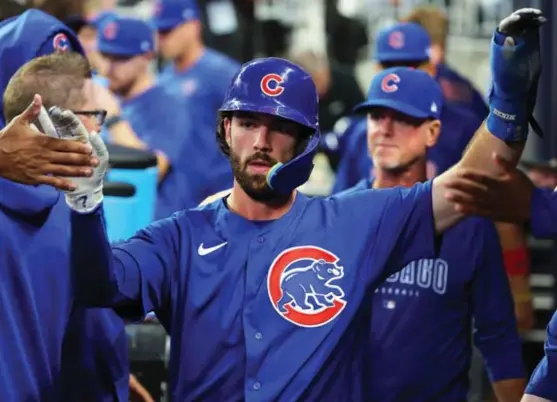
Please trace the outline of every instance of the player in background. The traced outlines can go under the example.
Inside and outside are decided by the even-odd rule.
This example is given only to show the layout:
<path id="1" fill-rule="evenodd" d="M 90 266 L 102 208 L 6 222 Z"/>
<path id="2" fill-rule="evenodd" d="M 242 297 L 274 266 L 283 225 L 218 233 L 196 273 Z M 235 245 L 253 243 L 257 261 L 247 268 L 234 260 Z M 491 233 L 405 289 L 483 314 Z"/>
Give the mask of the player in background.
<path id="1" fill-rule="evenodd" d="M 307 73 L 286 60 L 270 58 L 247 62 L 232 83 L 220 113 L 217 135 L 222 151 L 229 156 L 235 179 L 231 195 L 199 209 L 182 211 L 137 233 L 134 237 L 112 248 L 107 240 L 102 221 L 102 186 L 108 155 L 100 136 L 88 135 L 100 162 L 91 178 L 81 179 L 78 190 L 66 194 L 66 202 L 72 207 L 73 257 L 78 291 L 85 304 L 135 307 L 137 316 L 153 310 L 174 339 L 170 365 L 171 396 L 175 399 L 226 399 L 295 400 L 299 399 L 366 400 L 368 396 L 362 379 L 362 349 L 369 336 L 362 323 L 369 323 L 369 305 L 373 290 L 389 276 L 413 260 L 436 257 L 435 234 L 444 232 L 462 217 L 446 199 L 445 183 L 463 167 L 489 167 L 489 154 L 497 151 L 516 164 L 525 142 L 531 110 L 524 94 L 536 92 L 535 69 L 522 68 L 539 50 L 538 27 L 545 21 L 538 10 L 520 10 L 501 22 L 493 37 L 493 91 L 490 101 L 493 108 L 486 125 L 481 127 L 459 165 L 431 181 L 409 187 L 357 192 L 342 196 L 309 199 L 294 190 L 310 177 L 313 155 L 319 141 L 316 88 Z M 55 109 L 51 118 L 64 135 L 88 136 L 87 131 L 71 111 Z"/>
<path id="2" fill-rule="evenodd" d="M 204 154 L 196 150 L 197 140 L 192 128 L 194 108 L 186 103 L 186 99 L 177 96 L 166 87 L 156 83 L 156 78 L 150 68 L 155 55 L 155 31 L 147 22 L 134 18 L 118 16 L 104 22 L 98 31 L 98 48 L 106 66 L 110 89 L 121 99 L 122 117 L 130 123 L 138 138 L 133 142 L 126 141 L 120 144 L 143 149 L 149 149 L 155 152 L 157 156 L 159 175 L 158 197 L 155 215 L 157 219 L 165 218 L 175 212 L 196 205 L 205 195 L 205 183 L 198 183 L 196 188 L 195 172 L 189 166 L 200 164 Z M 114 142 L 118 143 L 118 138 L 114 138 Z"/>
<path id="3" fill-rule="evenodd" d="M 422 26 L 427 32 L 431 39 L 431 58 L 432 62 L 436 67 L 436 79 L 439 83 L 443 91 L 445 102 L 453 103 L 463 107 L 473 112 L 482 121 L 487 117 L 489 110 L 482 95 L 470 82 L 447 64 L 446 57 L 446 48 L 448 39 L 449 27 L 449 20 L 445 13 L 438 7 L 431 5 L 418 6 L 408 15 L 401 21 L 417 23 Z"/>
<path id="4" fill-rule="evenodd" d="M 2 317 L 9 317 L 11 323 L 4 325 L 2 360 L 5 368 L 2 372 L 17 374 L 20 378 L 4 376 L 5 382 L 1 384 L 3 398 L 75 401 L 128 401 L 128 374 L 127 341 L 122 321 L 113 311 L 106 309 L 84 309 L 76 305 L 70 287 L 68 247 L 69 243 L 68 221 L 69 211 L 59 192 L 46 186 L 30 186 L 40 184 L 55 184 L 58 189 L 67 189 L 64 180 L 47 174 L 85 175 L 91 174 L 92 170 L 79 164 L 92 166 L 98 163 L 83 146 L 82 142 L 52 138 L 37 134 L 30 124 L 36 123 L 42 101 L 41 97 L 31 102 L 34 93 L 44 91 L 46 105 L 70 100 L 64 86 L 56 87 L 65 78 L 54 74 L 66 68 L 55 63 L 47 66 L 41 73 L 48 76 L 53 82 L 38 79 L 33 73 L 26 77 L 30 80 L 23 85 L 7 82 L 23 63 L 36 57 L 56 52 L 83 52 L 80 44 L 74 34 L 57 19 L 38 10 L 30 10 L 0 25 L 0 58 L 4 67 L 0 75 L 0 87 L 4 96 L 1 115 L 8 118 L 9 124 L 0 131 L 1 146 L 0 170 L 2 193 L 0 207 L 6 241 L 2 241 L 5 259 L 13 252 L 18 253 L 17 268 L 12 265 L 16 259 L 0 265 L 4 267 L 3 282 L 6 286 L 4 306 L 12 306 L 15 299 L 19 306 L 28 306 L 30 311 L 14 309 L 2 313 Z M 96 110 L 83 110 L 83 118 L 92 123 L 103 114 Z M 46 289 L 41 277 L 56 278 L 56 298 L 51 296 L 52 287 Z M 84 63 L 70 63 L 67 69 L 76 68 L 75 74 L 90 72 Z M 71 158 L 74 162 L 62 168 L 63 158 Z M 39 170 L 35 169 L 43 160 L 51 160 Z M 17 337 L 20 330 L 34 337 Z M 25 236 L 34 237 L 33 243 L 26 244 Z M 17 283 L 14 294 L 6 290 Z M 6 180 L 18 179 L 23 186 Z M 18 365 L 25 365 L 26 369 L 21 371 L 17 369 Z M 79 82 L 91 80 L 74 77 Z M 89 158 L 80 163 L 80 156 Z M 81 152 L 82 154 L 71 154 L 66 151 Z M 23 283 L 27 293 L 21 293 Z M 22 344 L 20 339 L 27 339 L 28 343 Z M 10 341 L 14 335 L 19 339 Z"/>
<path id="5" fill-rule="evenodd" d="M 34 400 L 49 401 L 92 401 L 107 400 L 127 401 L 129 374 L 127 352 L 127 340 L 123 322 L 111 309 L 86 309 L 75 304 L 69 255 L 70 234 L 69 229 L 69 210 L 59 191 L 46 186 L 26 186 L 0 179 L 1 262 L 2 272 L 2 316 L 5 321 L 0 327 L 2 346 L 0 350 L 0 370 L 3 374 L 0 383 L 0 393 L 6 401 Z M 29 51 L 18 55 L 34 60 L 11 78 L 4 92 L 3 108 L 5 117 L 9 121 L 24 110 L 37 92 L 43 93 L 43 101 L 46 107 L 56 104 L 66 104 L 81 115 L 92 131 L 98 126 L 93 126 L 95 105 L 82 99 L 79 91 L 71 92 L 63 82 L 80 82 L 82 86 L 89 74 L 88 63 L 75 52 L 33 59 L 36 43 L 29 39 L 16 42 Z M 23 18 L 33 18 L 37 24 L 42 20 L 43 28 L 56 28 L 49 19 L 42 19 L 45 15 L 31 11 Z M 68 39 L 68 52 L 78 43 Z M 11 67 L 17 63 L 17 58 L 10 56 Z M 36 36 L 38 43 L 45 38 Z"/>
<path id="6" fill-rule="evenodd" d="M 547 329 L 547 339 L 544 346 L 545 355 L 534 371 L 527 386 L 524 397 L 521 402 L 551 402 L 557 400 L 557 376 L 556 372 L 557 368 L 557 310 L 549 322 Z"/>
<path id="7" fill-rule="evenodd" d="M 194 119 L 192 123 L 196 134 L 196 151 L 204 156 L 205 160 L 190 167 L 195 170 L 195 174 L 189 178 L 205 186 L 205 193 L 190 206 L 195 206 L 205 198 L 214 193 L 231 187 L 233 178 L 228 162 L 219 151 L 213 137 L 218 108 L 222 104 L 229 82 L 241 67 L 238 63 L 227 56 L 205 46 L 202 41 L 201 32 L 202 27 L 199 17 L 199 10 L 195 0 L 156 0 L 153 21 L 158 32 L 159 52 L 168 63 L 160 74 L 159 82 L 181 97 L 186 98 L 189 104 L 195 107 Z"/>
<path id="8" fill-rule="evenodd" d="M 376 290 L 372 302 L 370 343 L 368 352 L 370 392 L 374 400 L 385 402 L 406 400 L 421 401 L 465 401 L 469 391 L 469 374 L 472 357 L 471 333 L 473 328 L 474 342 L 483 357 L 498 400 L 520 402 L 526 384 L 520 340 L 517 330 L 513 304 L 497 234 L 493 223 L 483 218 L 472 217 L 462 221 L 443 234 L 437 258 L 414 261 L 392 275 Z M 348 192 L 399 186 L 408 187 L 426 180 L 426 152 L 436 143 L 441 131 L 440 113 L 443 101 L 441 89 L 434 79 L 422 71 L 398 67 L 385 70 L 373 78 L 368 94 L 368 100 L 357 107 L 357 111 L 366 113 L 368 125 L 368 147 L 375 163 L 374 176 L 362 180 Z M 406 159 L 416 160 L 410 167 L 403 163 Z"/>
<path id="9" fill-rule="evenodd" d="M 412 23 L 398 23 L 380 31 L 376 37 L 374 56 L 378 71 L 391 67 L 400 66 L 417 68 L 426 72 L 435 78 L 436 68 L 430 58 L 431 41 L 426 31 L 419 25 Z M 476 118 L 474 114 L 464 109 L 445 102 L 441 112 L 441 134 L 436 144 L 428 150 L 427 161 L 427 178 L 432 178 L 445 171 L 459 161 L 465 148 L 483 120 Z M 341 159 L 333 192 L 341 191 L 354 186 L 360 179 L 369 177 L 374 165 L 367 148 L 367 126 L 365 119 L 351 132 L 347 142 L 345 156 Z M 414 163 L 410 159 L 409 164 Z"/>
<path id="10" fill-rule="evenodd" d="M 436 77 L 439 65 L 433 62 L 433 55 L 441 51 L 430 51 L 433 47 L 427 31 L 416 23 L 399 23 L 381 31 L 377 37 L 375 57 L 380 69 L 392 66 L 404 66 L 416 68 L 428 72 L 432 77 Z M 522 226 L 498 222 L 496 226 L 504 253 L 504 260 L 513 296 L 518 325 L 521 330 L 530 330 L 533 325 L 534 315 L 529 270 L 529 256 L 525 231 Z M 427 178 L 431 178 L 444 171 L 457 162 L 481 122 L 473 113 L 447 100 L 444 93 L 444 105 L 441 110 L 441 133 L 436 143 L 427 151 Z M 342 158 L 333 192 L 341 191 L 356 180 L 373 176 L 373 161 L 367 143 L 367 125 L 362 121 L 354 131 L 350 133 L 346 153 L 347 157 Z M 408 165 L 415 163 L 414 158 L 402 161 Z M 359 176 L 349 177 L 358 172 Z"/>

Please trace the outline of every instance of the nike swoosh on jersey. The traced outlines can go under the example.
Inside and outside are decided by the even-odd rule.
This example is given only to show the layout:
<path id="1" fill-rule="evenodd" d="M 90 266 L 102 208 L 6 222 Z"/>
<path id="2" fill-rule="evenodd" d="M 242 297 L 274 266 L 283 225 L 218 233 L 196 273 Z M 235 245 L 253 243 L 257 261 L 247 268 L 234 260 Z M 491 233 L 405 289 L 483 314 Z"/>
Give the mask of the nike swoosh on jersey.
<path id="1" fill-rule="evenodd" d="M 223 247 L 228 243 L 226 242 L 207 248 L 204 247 L 203 243 L 200 244 L 198 250 L 198 254 L 202 256 L 207 255 Z"/>

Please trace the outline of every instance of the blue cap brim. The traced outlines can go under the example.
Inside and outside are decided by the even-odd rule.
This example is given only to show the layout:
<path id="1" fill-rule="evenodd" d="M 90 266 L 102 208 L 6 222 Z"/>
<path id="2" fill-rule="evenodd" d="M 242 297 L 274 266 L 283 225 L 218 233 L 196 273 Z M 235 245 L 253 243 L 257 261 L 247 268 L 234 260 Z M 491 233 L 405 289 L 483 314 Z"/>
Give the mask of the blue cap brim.
<path id="1" fill-rule="evenodd" d="M 393 53 L 381 53 L 374 56 L 374 59 L 380 63 L 385 62 L 411 62 L 415 63 L 422 62 L 426 62 L 430 60 L 429 56 L 425 55 L 417 55 L 413 53 L 391 52 Z"/>
<path id="2" fill-rule="evenodd" d="M 420 119 L 435 118 L 431 113 L 425 113 L 421 110 L 409 104 L 393 100 L 387 99 L 375 99 L 373 100 L 369 100 L 356 106 L 353 110 L 353 112 L 358 113 L 363 113 L 367 110 L 372 108 L 381 107 L 388 108 L 399 112 L 405 115 Z"/>
<path id="3" fill-rule="evenodd" d="M 138 53 L 133 51 L 129 48 L 121 46 L 117 46 L 105 44 L 101 46 L 99 43 L 98 50 L 99 52 L 106 55 L 132 58 L 132 57 L 147 53 L 148 52 L 142 53 Z"/>

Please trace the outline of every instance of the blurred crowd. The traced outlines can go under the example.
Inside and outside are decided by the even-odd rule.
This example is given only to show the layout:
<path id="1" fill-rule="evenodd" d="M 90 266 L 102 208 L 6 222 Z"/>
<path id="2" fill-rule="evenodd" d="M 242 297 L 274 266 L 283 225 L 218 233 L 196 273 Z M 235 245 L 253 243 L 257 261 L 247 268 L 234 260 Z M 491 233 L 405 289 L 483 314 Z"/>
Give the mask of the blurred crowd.
<path id="1" fill-rule="evenodd" d="M 242 0 L 122 1 L 92 0 L 3 0 L 0 5 L 0 20 L 19 15 L 29 8 L 38 8 L 58 18 L 76 33 L 94 71 L 97 99 L 106 111 L 97 113 L 107 143 L 154 153 L 156 157 L 158 187 L 154 218 L 164 218 L 178 210 L 195 207 L 210 196 L 231 187 L 233 179 L 228 160 L 221 152 L 215 138 L 215 131 L 222 123 L 216 115 L 229 84 L 244 62 L 260 56 L 289 58 L 310 73 L 318 90 L 320 129 L 323 135 L 312 178 L 301 190 L 311 195 L 320 196 L 343 191 L 373 176 L 373 152 L 368 145 L 367 118 L 352 111 L 355 106 L 365 101 L 369 81 L 363 83 L 358 72 L 364 65 L 366 77 L 371 77 L 392 66 L 403 66 L 423 70 L 436 79 L 443 91 L 444 107 L 439 111 L 442 124 L 440 138 L 427 151 L 427 176 L 431 178 L 441 173 L 458 161 L 468 143 L 488 113 L 484 91 L 476 87 L 462 70 L 446 62 L 450 38 L 455 30 L 450 11 L 466 2 L 385 1 Z M 529 332 L 547 325 L 547 317 L 536 314 L 532 272 L 548 263 L 535 258 L 538 246 L 531 246 L 527 228 L 499 223 L 497 229 L 505 260 L 518 328 L 526 346 Z M 143 324 L 129 324 L 131 370 L 152 396 L 142 400 L 164 400 L 169 340 L 154 316 L 147 316 Z M 525 160 L 522 165 L 537 186 L 554 188 L 557 184 L 557 161 Z M 485 20 L 497 20 L 508 11 L 504 2 L 480 2 L 470 14 L 479 27 L 473 36 L 482 37 Z M 493 396 L 479 356 L 472 371 L 472 383 L 479 384 L 475 401 Z M 524 347 L 528 371 L 539 358 L 541 345 Z M 526 268 L 519 270 L 511 268 L 517 261 L 509 256 L 518 250 L 525 253 Z M 458 21 L 460 29 L 470 23 Z M 539 281 L 534 286 L 547 287 Z"/>

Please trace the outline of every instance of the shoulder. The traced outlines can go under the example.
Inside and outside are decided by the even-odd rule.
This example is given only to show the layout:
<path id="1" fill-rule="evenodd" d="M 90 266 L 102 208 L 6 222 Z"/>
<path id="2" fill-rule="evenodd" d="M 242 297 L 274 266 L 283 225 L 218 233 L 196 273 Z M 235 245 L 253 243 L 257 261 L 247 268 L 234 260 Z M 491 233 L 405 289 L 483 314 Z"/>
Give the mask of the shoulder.
<path id="1" fill-rule="evenodd" d="M 205 63 L 213 72 L 219 72 L 223 75 L 233 75 L 240 70 L 241 66 L 239 62 L 231 58 L 223 53 L 217 51 L 213 49 L 207 49 L 204 58 Z"/>

